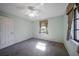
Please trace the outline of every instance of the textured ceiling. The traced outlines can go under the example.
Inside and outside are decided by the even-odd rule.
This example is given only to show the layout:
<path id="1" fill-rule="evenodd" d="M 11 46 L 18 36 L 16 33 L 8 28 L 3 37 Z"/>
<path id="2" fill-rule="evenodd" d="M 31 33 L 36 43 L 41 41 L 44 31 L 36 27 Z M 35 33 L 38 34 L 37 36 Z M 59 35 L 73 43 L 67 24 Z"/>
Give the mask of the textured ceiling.
<path id="1" fill-rule="evenodd" d="M 34 17 L 30 17 L 25 13 L 29 12 L 27 10 L 29 6 L 33 6 L 34 7 L 39 5 L 39 3 L 0 3 L 0 11 L 10 14 L 16 16 L 20 17 L 31 20 L 40 20 L 52 17 L 54 17 L 62 15 L 65 13 L 65 9 L 67 4 L 65 3 L 43 3 L 45 4 L 40 7 L 39 8 L 40 12 L 39 12 L 38 16 Z"/>

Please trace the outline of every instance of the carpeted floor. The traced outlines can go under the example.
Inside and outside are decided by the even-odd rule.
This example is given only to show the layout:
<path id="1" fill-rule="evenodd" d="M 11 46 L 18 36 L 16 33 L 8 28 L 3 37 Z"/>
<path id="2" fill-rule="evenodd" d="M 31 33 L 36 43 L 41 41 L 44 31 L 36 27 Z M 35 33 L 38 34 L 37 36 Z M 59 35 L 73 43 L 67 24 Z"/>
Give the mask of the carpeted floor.
<path id="1" fill-rule="evenodd" d="M 1 50 L 0 51 L 0 56 L 69 56 L 69 55 L 63 44 L 51 41 L 50 41 L 39 39 L 31 38 L 33 39 L 26 40 L 22 42 L 16 44 L 8 47 Z"/>

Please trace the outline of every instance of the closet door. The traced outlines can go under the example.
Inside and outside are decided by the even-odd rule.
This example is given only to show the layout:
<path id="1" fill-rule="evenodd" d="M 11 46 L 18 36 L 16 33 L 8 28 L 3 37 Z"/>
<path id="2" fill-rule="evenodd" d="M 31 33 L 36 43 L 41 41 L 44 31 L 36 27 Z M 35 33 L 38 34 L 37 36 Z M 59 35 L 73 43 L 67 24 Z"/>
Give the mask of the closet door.
<path id="1" fill-rule="evenodd" d="M 0 17 L 0 21 L 1 29 L 0 36 L 1 34 L 1 48 L 3 48 L 13 44 L 14 38 L 14 27 L 13 22 L 10 18 L 6 17 Z"/>

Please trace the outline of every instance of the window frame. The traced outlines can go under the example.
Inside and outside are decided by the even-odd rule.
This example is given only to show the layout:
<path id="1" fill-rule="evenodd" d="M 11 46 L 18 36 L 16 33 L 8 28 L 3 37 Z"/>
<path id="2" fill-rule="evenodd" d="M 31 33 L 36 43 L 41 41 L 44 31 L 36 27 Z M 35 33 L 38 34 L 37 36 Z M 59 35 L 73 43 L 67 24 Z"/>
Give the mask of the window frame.
<path id="1" fill-rule="evenodd" d="M 75 8 L 74 11 L 74 40 L 78 42 L 79 42 L 79 40 L 77 40 L 77 32 L 75 31 L 79 31 L 79 29 L 77 29 L 77 20 L 79 20 L 79 18 L 76 19 L 76 12 L 77 8 Z"/>
<path id="2" fill-rule="evenodd" d="M 44 21 L 40 21 L 40 33 L 48 34 L 48 20 L 42 20 Z M 46 32 L 42 32 L 41 29 L 42 26 L 45 26 L 46 27 L 45 31 L 46 29 Z M 46 25 L 41 25 L 44 23 Z M 47 21 L 47 25 L 46 23 Z"/>

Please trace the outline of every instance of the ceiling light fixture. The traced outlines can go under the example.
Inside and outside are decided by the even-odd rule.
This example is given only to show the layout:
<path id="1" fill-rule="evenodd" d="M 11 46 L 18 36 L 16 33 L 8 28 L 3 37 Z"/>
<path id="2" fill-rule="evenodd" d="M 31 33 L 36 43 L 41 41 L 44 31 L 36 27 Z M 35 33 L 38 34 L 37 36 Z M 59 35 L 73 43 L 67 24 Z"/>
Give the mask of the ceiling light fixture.
<path id="1" fill-rule="evenodd" d="M 33 17 L 38 16 L 39 12 L 35 10 L 36 11 L 32 11 L 27 14 L 31 17 Z"/>
<path id="2" fill-rule="evenodd" d="M 27 10 L 27 15 L 31 17 L 34 17 L 39 15 L 40 11 L 40 7 L 44 5 L 43 3 L 38 4 L 40 5 L 33 6 L 29 6 Z"/>

